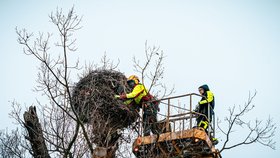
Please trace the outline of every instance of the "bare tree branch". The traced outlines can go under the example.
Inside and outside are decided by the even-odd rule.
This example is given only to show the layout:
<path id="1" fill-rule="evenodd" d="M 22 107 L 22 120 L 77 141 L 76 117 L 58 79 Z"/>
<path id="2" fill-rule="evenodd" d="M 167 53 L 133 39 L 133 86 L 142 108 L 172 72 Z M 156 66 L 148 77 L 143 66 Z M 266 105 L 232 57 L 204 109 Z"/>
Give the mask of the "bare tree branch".
<path id="1" fill-rule="evenodd" d="M 231 149 L 242 145 L 246 145 L 254 143 L 259 143 L 270 148 L 275 149 L 275 142 L 273 139 L 274 134 L 275 136 L 276 126 L 273 122 L 273 120 L 269 117 L 264 125 L 262 120 L 261 121 L 257 119 L 253 122 L 249 121 L 245 121 L 245 118 L 243 118 L 246 114 L 253 110 L 255 106 L 251 103 L 255 97 L 257 92 L 256 92 L 252 95 L 252 97 L 250 93 L 247 101 L 244 106 L 239 106 L 239 108 L 237 111 L 236 106 L 229 108 L 229 116 L 226 117 L 225 120 L 227 122 L 228 128 L 224 130 L 224 127 L 220 125 L 221 121 L 219 119 L 218 124 L 218 128 L 226 138 L 226 139 L 220 151 L 221 153 L 225 150 Z M 232 141 L 231 135 L 236 131 L 238 127 L 245 128 L 249 131 L 245 135 L 243 132 L 244 137 L 241 141 L 237 143 L 232 145 L 228 145 L 230 141 L 231 139 Z"/>
<path id="2" fill-rule="evenodd" d="M 142 65 L 140 61 L 141 60 L 136 59 L 136 57 L 133 57 L 133 63 L 134 71 L 140 74 L 141 75 L 142 83 L 148 87 L 148 92 L 151 92 L 152 89 L 159 87 L 159 91 L 158 89 L 156 93 L 156 96 L 160 95 L 157 93 L 162 91 L 161 90 L 162 88 L 163 92 L 162 97 L 166 97 L 174 92 L 174 88 L 171 89 L 168 94 L 167 86 L 161 82 L 161 78 L 162 80 L 164 76 L 164 69 L 163 62 L 165 57 L 163 51 L 160 50 L 160 47 L 153 46 L 153 47 L 148 46 L 148 42 L 146 40 L 145 47 L 145 59 Z"/>

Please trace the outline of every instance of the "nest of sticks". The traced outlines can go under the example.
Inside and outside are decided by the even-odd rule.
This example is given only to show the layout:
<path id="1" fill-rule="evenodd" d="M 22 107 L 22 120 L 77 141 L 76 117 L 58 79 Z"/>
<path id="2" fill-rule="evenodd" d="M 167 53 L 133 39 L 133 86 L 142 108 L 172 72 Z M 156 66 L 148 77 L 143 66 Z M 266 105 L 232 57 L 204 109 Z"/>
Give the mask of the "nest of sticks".
<path id="1" fill-rule="evenodd" d="M 123 100 L 115 99 L 114 96 L 125 92 L 126 93 L 130 91 L 126 81 L 127 81 L 125 75 L 117 71 L 113 70 L 103 70 L 96 70 L 92 71 L 86 75 L 76 84 L 73 90 L 72 98 L 72 102 L 74 106 L 76 111 L 79 115 L 81 120 L 86 123 L 89 123 L 97 127 L 93 129 L 94 134 L 99 134 L 103 133 L 107 135 L 110 130 L 113 134 L 117 129 L 122 129 L 127 127 L 137 120 L 138 116 L 138 112 L 133 108 L 136 106 L 130 105 L 131 106 L 124 105 Z"/>

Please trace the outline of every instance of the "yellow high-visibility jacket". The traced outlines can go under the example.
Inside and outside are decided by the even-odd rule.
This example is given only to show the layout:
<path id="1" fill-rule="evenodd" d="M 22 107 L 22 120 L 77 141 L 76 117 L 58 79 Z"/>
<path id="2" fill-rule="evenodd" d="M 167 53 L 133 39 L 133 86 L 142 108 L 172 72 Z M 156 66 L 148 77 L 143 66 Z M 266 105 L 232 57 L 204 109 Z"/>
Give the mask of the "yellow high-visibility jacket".
<path id="1" fill-rule="evenodd" d="M 126 95 L 127 98 L 130 99 L 134 99 L 134 100 L 136 104 L 140 104 L 141 101 L 143 97 L 146 97 L 144 96 L 148 95 L 148 91 L 147 90 L 143 84 L 137 84 L 133 89 L 131 93 L 127 94 Z"/>
<path id="2" fill-rule="evenodd" d="M 214 99 L 214 94 L 210 91 L 205 92 L 207 93 L 206 98 L 208 99 L 204 99 L 204 98 L 198 103 L 201 104 L 205 104 L 210 103 L 211 104 L 212 103 Z"/>

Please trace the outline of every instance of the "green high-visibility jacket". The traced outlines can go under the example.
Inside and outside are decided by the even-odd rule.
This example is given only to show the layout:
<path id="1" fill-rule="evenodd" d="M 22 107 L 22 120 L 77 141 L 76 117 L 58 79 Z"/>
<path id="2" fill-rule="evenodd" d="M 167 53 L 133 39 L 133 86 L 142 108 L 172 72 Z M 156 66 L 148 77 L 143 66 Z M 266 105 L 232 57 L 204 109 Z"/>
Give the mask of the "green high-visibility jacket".
<path id="1" fill-rule="evenodd" d="M 211 91 L 207 91 L 206 94 L 206 99 L 202 99 L 199 103 L 199 104 L 203 104 L 212 103 L 214 99 L 214 95 Z"/>
<path id="2" fill-rule="evenodd" d="M 147 96 L 148 95 L 148 91 L 147 90 L 143 84 L 137 84 L 133 89 L 131 93 L 127 94 L 126 95 L 127 98 L 130 99 L 134 99 L 134 100 L 136 104 L 140 104 L 141 101 L 143 97 Z"/>

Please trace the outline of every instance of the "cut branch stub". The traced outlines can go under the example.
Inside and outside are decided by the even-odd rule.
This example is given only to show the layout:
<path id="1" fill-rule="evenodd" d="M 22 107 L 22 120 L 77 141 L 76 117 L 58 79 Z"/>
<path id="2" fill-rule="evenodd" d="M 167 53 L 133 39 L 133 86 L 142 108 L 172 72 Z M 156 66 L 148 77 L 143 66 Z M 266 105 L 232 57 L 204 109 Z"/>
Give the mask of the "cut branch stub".
<path id="1" fill-rule="evenodd" d="M 26 138 L 29 140 L 32 147 L 33 155 L 36 158 L 50 158 L 50 155 L 48 154 L 48 150 L 46 146 L 41 125 L 37 116 L 36 110 L 35 106 L 30 106 L 28 111 L 25 112 L 23 116 L 24 116 L 24 125 L 28 133 L 28 135 Z"/>

